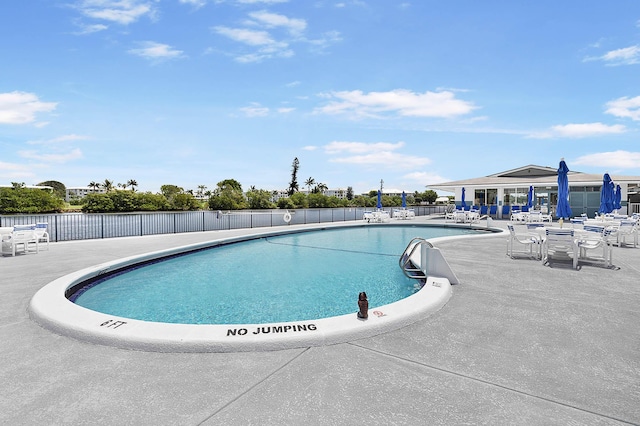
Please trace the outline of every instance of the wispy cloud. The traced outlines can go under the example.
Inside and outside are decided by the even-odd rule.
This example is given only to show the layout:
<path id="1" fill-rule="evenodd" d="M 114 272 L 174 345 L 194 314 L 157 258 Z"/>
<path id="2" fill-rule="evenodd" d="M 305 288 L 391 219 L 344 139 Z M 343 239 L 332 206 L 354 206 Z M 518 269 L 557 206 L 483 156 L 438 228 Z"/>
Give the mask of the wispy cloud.
<path id="1" fill-rule="evenodd" d="M 613 169 L 640 169 L 640 152 L 632 152 L 621 150 L 616 151 L 597 153 L 582 156 L 572 161 L 573 164 Z"/>
<path id="2" fill-rule="evenodd" d="M 450 118 L 468 114 L 478 108 L 473 103 L 456 98 L 454 93 L 450 91 L 417 93 L 402 89 L 398 89 L 386 92 L 375 92 L 365 93 L 359 90 L 332 92 L 320 95 L 331 100 L 328 104 L 316 109 L 315 113 L 330 114 L 341 114 L 356 118 L 362 118 L 366 117 L 381 118 L 390 114 L 414 117 Z"/>
<path id="3" fill-rule="evenodd" d="M 22 179 L 31 178 L 35 176 L 32 165 L 19 164 L 4 162 L 0 161 L 0 176 L 3 180 Z"/>
<path id="4" fill-rule="evenodd" d="M 640 120 L 640 96 L 633 97 L 635 98 L 623 97 L 606 103 L 607 108 L 605 112 L 614 116 L 619 117 L 626 118 L 630 118 L 635 121 Z"/>
<path id="5" fill-rule="evenodd" d="M 240 108 L 244 115 L 248 117 L 264 117 L 268 115 L 270 111 L 268 107 L 264 107 L 257 103 L 253 103 L 251 106 Z"/>
<path id="6" fill-rule="evenodd" d="M 79 141 L 90 140 L 91 138 L 87 136 L 74 134 L 65 135 L 56 137 L 50 139 L 42 140 L 28 141 L 27 143 L 31 145 L 57 145 L 62 143 Z"/>
<path id="7" fill-rule="evenodd" d="M 323 147 L 326 153 L 330 155 L 339 155 L 329 160 L 330 162 L 368 166 L 372 166 L 381 167 L 389 169 L 412 169 L 421 167 L 430 163 L 432 161 L 425 157 L 403 154 L 396 151 L 405 146 L 404 142 L 391 143 L 387 142 L 378 142 L 374 143 L 334 141 L 328 144 Z"/>
<path id="8" fill-rule="evenodd" d="M 7 93 L 0 93 L 0 124 L 27 124 L 35 121 L 37 113 L 54 111 L 58 103 L 53 102 L 41 102 L 35 94 L 25 92 L 15 91 Z"/>
<path id="9" fill-rule="evenodd" d="M 269 12 L 264 10 L 250 13 L 249 16 L 259 24 L 267 28 L 273 28 L 282 27 L 291 34 L 296 36 L 301 34 L 306 29 L 307 25 L 306 21 L 304 19 L 290 18 L 284 15 Z"/>
<path id="10" fill-rule="evenodd" d="M 598 122 L 593 123 L 574 123 L 562 125 L 557 125 L 553 126 L 548 130 L 536 133 L 531 133 L 526 137 L 538 139 L 561 138 L 579 139 L 583 138 L 596 137 L 606 135 L 626 133 L 627 129 L 624 125 L 608 125 Z"/>
<path id="11" fill-rule="evenodd" d="M 632 65 L 640 63 L 640 44 L 610 51 L 601 56 L 584 58 L 584 61 L 602 61 L 611 66 L 626 65 Z"/>
<path id="12" fill-rule="evenodd" d="M 292 47 L 293 44 L 307 44 L 317 50 L 322 49 L 339 39 L 339 34 L 335 32 L 328 32 L 318 39 L 308 39 L 305 35 L 308 23 L 305 19 L 290 17 L 282 14 L 274 13 L 264 10 L 249 13 L 247 18 L 240 27 L 233 27 L 221 25 L 211 27 L 212 31 L 233 41 L 243 44 L 246 51 L 232 54 L 237 61 L 245 63 L 261 61 L 274 58 L 286 58 L 294 56 L 295 52 Z"/>
<path id="13" fill-rule="evenodd" d="M 270 4 L 285 3 L 289 1 L 290 0 L 237 0 L 237 3 L 244 4 Z"/>
<path id="14" fill-rule="evenodd" d="M 140 46 L 139 48 L 131 49 L 127 52 L 129 53 L 155 62 L 172 59 L 177 59 L 183 57 L 183 51 L 172 48 L 170 45 L 149 41 L 138 42 Z"/>
<path id="15" fill-rule="evenodd" d="M 80 27 L 80 31 L 77 31 L 73 33 L 76 35 L 84 35 L 91 34 L 102 31 L 106 30 L 109 28 L 107 25 L 101 24 L 97 24 L 89 25 L 81 23 L 77 25 Z"/>
<path id="16" fill-rule="evenodd" d="M 188 4 L 193 6 L 197 8 L 201 7 L 207 4 L 207 0 L 179 0 L 180 3 L 184 4 Z"/>
<path id="17" fill-rule="evenodd" d="M 145 15 L 154 18 L 156 12 L 152 1 L 144 0 L 82 0 L 75 3 L 75 8 L 83 15 L 88 18 L 108 21 L 117 23 L 123 25 L 128 25 L 136 21 Z"/>
<path id="18" fill-rule="evenodd" d="M 41 153 L 37 151 L 33 150 L 27 150 L 19 151 L 17 154 L 24 158 L 36 160 L 43 162 L 50 163 L 64 163 L 73 160 L 79 159 L 83 157 L 81 150 L 76 148 L 68 152 L 62 153 Z"/>

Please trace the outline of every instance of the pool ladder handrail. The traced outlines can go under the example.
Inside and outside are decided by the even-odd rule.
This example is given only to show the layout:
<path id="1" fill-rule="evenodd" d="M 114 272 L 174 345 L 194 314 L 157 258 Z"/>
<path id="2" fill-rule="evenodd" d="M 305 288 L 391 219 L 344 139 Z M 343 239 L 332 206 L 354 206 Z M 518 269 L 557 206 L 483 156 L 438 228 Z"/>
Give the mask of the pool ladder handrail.
<path id="1" fill-rule="evenodd" d="M 411 258 L 414 253 L 424 245 L 428 246 L 429 248 L 433 248 L 433 245 L 425 239 L 421 237 L 415 237 L 408 244 L 399 260 L 399 265 L 403 272 L 408 278 L 421 280 L 426 278 L 424 271 L 420 268 L 416 268 L 411 261 Z"/>

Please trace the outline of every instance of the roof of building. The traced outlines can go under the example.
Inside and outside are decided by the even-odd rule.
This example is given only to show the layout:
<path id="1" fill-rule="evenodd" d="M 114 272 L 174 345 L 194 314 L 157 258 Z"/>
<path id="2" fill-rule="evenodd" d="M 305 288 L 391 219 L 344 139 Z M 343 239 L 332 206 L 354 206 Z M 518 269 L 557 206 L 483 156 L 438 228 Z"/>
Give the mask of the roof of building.
<path id="1" fill-rule="evenodd" d="M 428 188 L 447 191 L 451 191 L 462 186 L 469 187 L 489 187 L 493 186 L 500 187 L 547 186 L 557 185 L 557 170 L 553 168 L 534 165 L 528 165 L 519 168 L 513 169 L 483 177 L 427 185 Z M 583 185 L 601 185 L 603 177 L 601 174 L 590 174 L 574 171 L 569 171 L 568 176 L 570 186 Z M 610 174 L 612 180 L 617 183 L 634 183 L 640 185 L 640 176 L 626 176 L 614 174 Z"/>

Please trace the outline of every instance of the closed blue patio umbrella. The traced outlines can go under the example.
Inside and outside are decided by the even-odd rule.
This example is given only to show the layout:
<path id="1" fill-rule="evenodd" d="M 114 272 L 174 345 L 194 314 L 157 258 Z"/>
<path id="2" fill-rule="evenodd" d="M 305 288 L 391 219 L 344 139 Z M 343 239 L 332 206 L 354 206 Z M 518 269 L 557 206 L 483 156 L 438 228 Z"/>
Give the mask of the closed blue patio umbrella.
<path id="1" fill-rule="evenodd" d="M 614 204 L 614 210 L 618 210 L 621 209 L 621 189 L 620 185 L 616 185 L 615 195 Z"/>
<path id="2" fill-rule="evenodd" d="M 377 195 L 377 209 L 382 209 L 382 203 L 381 198 L 382 200 L 382 195 L 380 190 L 378 190 Z"/>
<path id="3" fill-rule="evenodd" d="M 614 209 L 614 196 L 615 198 L 614 189 L 614 185 L 608 173 L 605 173 L 603 177 L 603 182 L 601 190 L 601 200 L 600 207 L 598 213 L 602 214 L 606 214 L 611 213 Z"/>
<path id="4" fill-rule="evenodd" d="M 402 193 L 402 207 L 405 208 L 406 208 L 406 194 L 404 190 Z"/>
<path id="5" fill-rule="evenodd" d="M 571 217 L 572 213 L 569 202 L 569 191 L 568 174 L 569 170 L 563 158 L 559 164 L 557 181 L 558 183 L 558 197 L 555 215 L 559 218 L 565 218 L 567 219 Z"/>
<path id="6" fill-rule="evenodd" d="M 528 199 L 527 204 L 529 208 L 532 208 L 533 206 L 534 200 L 533 202 L 534 194 L 534 190 L 533 186 L 530 186 L 528 194 Z"/>
<path id="7" fill-rule="evenodd" d="M 465 189 L 466 188 L 462 187 L 462 191 L 461 206 L 464 210 L 466 208 L 465 195 Z"/>

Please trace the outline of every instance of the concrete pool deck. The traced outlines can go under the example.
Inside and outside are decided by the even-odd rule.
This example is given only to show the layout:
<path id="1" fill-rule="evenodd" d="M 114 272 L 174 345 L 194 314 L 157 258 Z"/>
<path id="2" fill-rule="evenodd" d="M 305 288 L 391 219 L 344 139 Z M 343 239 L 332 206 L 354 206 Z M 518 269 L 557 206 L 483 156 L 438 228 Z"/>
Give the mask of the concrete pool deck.
<path id="1" fill-rule="evenodd" d="M 428 318 L 389 333 L 336 345 L 267 352 L 219 353 L 163 353 L 134 351 L 97 345 L 54 334 L 30 320 L 27 309 L 31 297 L 45 284 L 76 270 L 128 256 L 255 231 L 239 230 L 55 243 L 39 254 L 0 258 L 0 356 L 0 424 L 23 425 L 61 424 L 174 425 L 259 425 L 426 424 L 588 424 L 640 424 L 640 249 L 614 247 L 613 260 L 616 270 L 587 265 L 577 271 L 560 265 L 551 268 L 529 259 L 512 260 L 505 255 L 506 235 L 466 240 L 458 239 L 436 243 L 460 280 L 446 306 Z M 413 223 L 441 221 L 419 217 Z M 494 226 L 506 229 L 506 222 L 494 220 Z"/>

